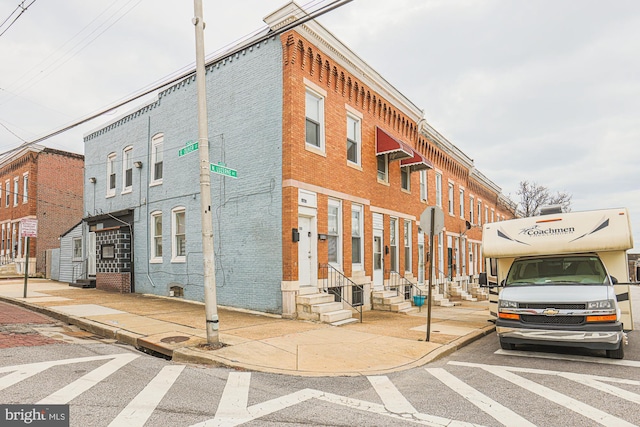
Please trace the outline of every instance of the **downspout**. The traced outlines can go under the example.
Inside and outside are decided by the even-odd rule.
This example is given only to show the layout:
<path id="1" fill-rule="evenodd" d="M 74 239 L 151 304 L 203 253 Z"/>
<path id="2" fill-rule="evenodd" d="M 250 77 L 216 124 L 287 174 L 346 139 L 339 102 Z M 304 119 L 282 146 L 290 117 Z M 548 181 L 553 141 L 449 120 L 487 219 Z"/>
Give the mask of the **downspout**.
<path id="1" fill-rule="evenodd" d="M 146 210 L 146 214 L 145 223 L 147 224 L 146 231 L 146 243 L 147 255 L 149 255 L 151 242 L 150 243 L 149 222 L 149 184 L 147 181 L 146 186 L 146 196 L 145 200 Z M 147 155 L 147 160 L 148 168 L 150 171 L 147 175 L 148 178 L 151 171 L 151 148 L 151 126 L 150 122 L 152 117 L 148 116 L 148 132 Z M 147 268 L 146 276 L 153 288 L 157 288 L 155 284 L 150 276 L 149 262 L 146 262 Z"/>

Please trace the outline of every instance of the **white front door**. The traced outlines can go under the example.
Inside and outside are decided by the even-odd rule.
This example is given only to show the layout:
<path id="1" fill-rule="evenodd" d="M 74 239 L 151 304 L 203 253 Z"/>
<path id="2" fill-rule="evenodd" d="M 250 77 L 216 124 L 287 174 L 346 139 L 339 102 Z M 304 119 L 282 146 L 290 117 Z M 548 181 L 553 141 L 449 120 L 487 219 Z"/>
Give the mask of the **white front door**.
<path id="1" fill-rule="evenodd" d="M 314 222 L 312 217 L 299 216 L 298 223 L 299 242 L 298 243 L 298 278 L 300 286 L 308 286 L 315 285 L 315 278 L 317 275 L 315 267 L 316 259 L 316 248 L 313 246 L 316 241 Z"/>
<path id="2" fill-rule="evenodd" d="M 373 285 L 375 290 L 382 290 L 384 286 L 384 258 L 383 245 L 383 230 L 373 229 Z"/>

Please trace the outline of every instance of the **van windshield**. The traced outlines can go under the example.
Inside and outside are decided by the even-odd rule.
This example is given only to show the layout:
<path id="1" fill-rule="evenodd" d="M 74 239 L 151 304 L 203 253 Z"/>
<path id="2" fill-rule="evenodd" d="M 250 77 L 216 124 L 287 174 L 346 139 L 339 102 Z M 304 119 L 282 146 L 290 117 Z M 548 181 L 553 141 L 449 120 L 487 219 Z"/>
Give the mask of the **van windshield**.
<path id="1" fill-rule="evenodd" d="M 608 275 L 600 259 L 596 256 L 573 256 L 563 256 L 520 259 L 513 262 L 505 281 L 505 285 L 523 285 L 556 283 L 563 284 L 598 284 L 609 283 Z"/>

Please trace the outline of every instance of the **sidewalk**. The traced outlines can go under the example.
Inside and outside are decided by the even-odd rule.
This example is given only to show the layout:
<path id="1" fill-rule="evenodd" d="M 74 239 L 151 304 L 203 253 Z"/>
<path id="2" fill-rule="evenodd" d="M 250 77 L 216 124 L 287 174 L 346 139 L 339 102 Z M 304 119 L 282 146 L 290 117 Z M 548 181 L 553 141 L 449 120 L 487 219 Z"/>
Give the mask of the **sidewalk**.
<path id="1" fill-rule="evenodd" d="M 215 350 L 206 349 L 206 339 L 204 305 L 175 298 L 136 294 L 124 294 L 71 287 L 64 283 L 41 279 L 29 279 L 27 299 L 23 298 L 24 279 L 0 279 L 0 300 L 23 306 L 86 330 L 96 335 L 126 343 L 141 349 L 166 355 L 176 362 L 221 365 L 241 369 L 304 376 L 341 376 L 381 374 L 421 366 L 450 353 L 476 339 L 494 331 L 486 302 L 465 302 L 460 306 L 449 308 L 432 306 L 430 342 L 426 342 L 426 306 L 419 312 L 409 315 L 378 311 L 364 311 L 362 323 L 354 323 L 338 327 L 305 321 L 283 319 L 278 316 L 219 307 L 220 330 L 219 337 L 225 347 Z"/>

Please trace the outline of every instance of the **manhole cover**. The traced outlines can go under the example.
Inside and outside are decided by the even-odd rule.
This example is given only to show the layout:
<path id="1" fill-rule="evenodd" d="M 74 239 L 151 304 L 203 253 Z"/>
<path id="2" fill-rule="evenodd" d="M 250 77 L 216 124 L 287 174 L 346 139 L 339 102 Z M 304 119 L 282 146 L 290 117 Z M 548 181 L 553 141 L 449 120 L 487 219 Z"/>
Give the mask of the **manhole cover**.
<path id="1" fill-rule="evenodd" d="M 170 337 L 166 337 L 160 340 L 160 341 L 164 343 L 168 343 L 172 344 L 184 342 L 189 340 L 189 337 L 181 336 L 172 336 Z"/>

